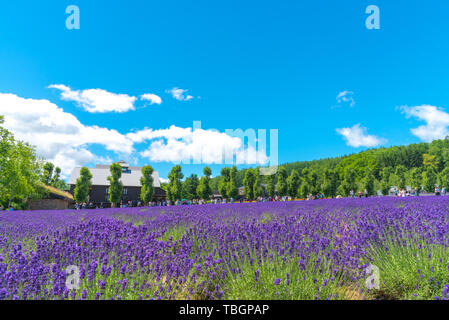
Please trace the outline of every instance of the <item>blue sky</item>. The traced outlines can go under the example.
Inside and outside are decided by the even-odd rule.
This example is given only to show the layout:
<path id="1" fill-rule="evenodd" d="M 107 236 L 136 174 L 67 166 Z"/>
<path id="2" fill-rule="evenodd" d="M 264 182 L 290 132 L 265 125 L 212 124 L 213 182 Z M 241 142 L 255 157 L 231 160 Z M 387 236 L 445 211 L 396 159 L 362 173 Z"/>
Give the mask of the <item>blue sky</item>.
<path id="1" fill-rule="evenodd" d="M 6 124 L 19 138 L 35 143 L 39 152 L 69 172 L 73 166 L 124 159 L 138 165 L 149 163 L 165 178 L 180 148 L 208 149 L 213 144 L 232 144 L 236 141 L 224 136 L 225 129 L 277 129 L 279 163 L 344 155 L 377 146 L 400 145 L 442 138 L 447 134 L 449 93 L 449 25 L 447 18 L 449 3 L 435 0 L 425 1 L 170 1 L 18 1 L 0 3 L 0 114 L 5 114 Z M 380 30 L 368 30 L 365 25 L 367 5 L 377 5 L 380 10 Z M 66 8 L 71 4 L 80 8 L 80 30 L 66 29 Z M 222 135 L 214 135 L 207 131 L 195 136 L 187 131 L 194 121 L 201 121 L 203 129 L 217 129 Z M 201 173 L 203 165 L 183 165 L 184 174 Z M 130 142 L 129 132 L 140 133 L 146 140 Z M 144 94 L 156 95 L 163 101 L 141 99 Z M 169 92 L 174 88 L 182 89 L 177 96 Z M 214 176 L 222 165 L 212 165 Z M 192 147 L 189 139 L 198 139 Z"/>

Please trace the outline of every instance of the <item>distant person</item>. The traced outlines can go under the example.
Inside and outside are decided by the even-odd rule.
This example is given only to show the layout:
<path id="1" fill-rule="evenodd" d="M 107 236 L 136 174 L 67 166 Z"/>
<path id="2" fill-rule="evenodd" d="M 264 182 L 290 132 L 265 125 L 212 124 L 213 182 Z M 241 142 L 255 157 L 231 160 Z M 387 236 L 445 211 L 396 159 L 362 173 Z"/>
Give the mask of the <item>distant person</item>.
<path id="1" fill-rule="evenodd" d="M 441 193 L 444 197 L 446 195 L 446 191 L 445 187 L 442 187 L 441 192 Z"/>
<path id="2" fill-rule="evenodd" d="M 435 187 L 435 194 L 436 196 L 440 196 L 440 189 L 437 185 L 437 187 Z"/>
<path id="3" fill-rule="evenodd" d="M 351 190 L 350 192 L 350 196 L 353 197 L 354 197 L 354 190 Z"/>
<path id="4" fill-rule="evenodd" d="M 361 198 L 362 198 L 362 192 L 360 191 L 358 191 L 358 197 Z"/>
<path id="5" fill-rule="evenodd" d="M 368 192 L 366 188 L 364 191 L 364 195 L 367 199 L 368 195 Z"/>

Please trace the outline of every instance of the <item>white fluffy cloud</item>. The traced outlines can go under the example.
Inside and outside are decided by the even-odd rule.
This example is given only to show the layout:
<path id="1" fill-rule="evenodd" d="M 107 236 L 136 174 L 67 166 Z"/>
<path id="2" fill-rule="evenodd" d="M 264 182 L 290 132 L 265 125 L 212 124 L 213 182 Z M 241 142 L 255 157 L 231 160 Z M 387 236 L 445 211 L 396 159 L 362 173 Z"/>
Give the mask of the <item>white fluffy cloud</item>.
<path id="1" fill-rule="evenodd" d="M 69 174 L 74 167 L 99 159 L 88 148 L 90 144 L 101 144 L 105 149 L 121 154 L 130 154 L 133 150 L 133 143 L 124 135 L 115 130 L 94 126 L 85 126 L 73 115 L 64 111 L 56 105 L 47 100 L 24 99 L 13 94 L 6 94 L 0 93 L 0 114 L 5 116 L 5 127 L 12 131 L 17 139 L 26 141 L 36 146 L 38 154 L 61 168 L 65 177 Z"/>
<path id="2" fill-rule="evenodd" d="M 139 143 L 147 141 L 151 141 L 150 146 L 144 151 L 140 155 L 154 162 L 161 162 L 165 161 L 174 162 L 188 162 L 192 160 L 196 163 L 214 163 L 218 164 L 223 163 L 227 159 L 232 159 L 237 164 L 266 164 L 268 161 L 265 150 L 257 150 L 251 146 L 242 147 L 242 139 L 230 135 L 212 130 L 185 128 L 171 126 L 170 128 L 157 130 L 146 129 L 133 133 L 127 134 L 127 137 L 134 142 Z"/>
<path id="3" fill-rule="evenodd" d="M 166 94 L 167 93 L 171 94 L 174 99 L 181 101 L 187 101 L 193 99 L 194 97 L 190 95 L 188 95 L 185 93 L 189 90 L 185 89 L 181 89 L 177 87 L 175 87 L 169 90 L 166 90 Z"/>
<path id="4" fill-rule="evenodd" d="M 402 110 L 408 118 L 413 117 L 426 123 L 416 128 L 411 129 L 412 134 L 416 136 L 422 140 L 426 142 L 430 142 L 437 139 L 443 139 L 447 136 L 449 136 L 449 132 L 448 128 L 449 124 L 449 113 L 445 112 L 443 108 L 439 108 L 435 106 L 427 105 L 423 105 L 419 106 L 409 107 L 405 106 L 401 107 Z"/>
<path id="5" fill-rule="evenodd" d="M 123 134 L 115 130 L 97 126 L 88 126 L 83 124 L 73 115 L 66 112 L 48 100 L 26 99 L 13 94 L 0 93 L 0 114 L 5 116 L 5 127 L 13 132 L 17 139 L 26 141 L 36 146 L 38 155 L 53 163 L 62 169 L 63 177 L 67 177 L 75 166 L 80 166 L 89 163 L 108 163 L 112 161 L 107 155 L 95 155 L 90 149 L 90 145 L 99 145 L 125 159 L 134 158 L 136 144 L 149 144 L 138 148 L 142 151 L 138 154 L 154 162 L 183 162 L 192 159 L 201 163 L 223 163 L 224 154 L 235 156 L 234 162 L 238 164 L 266 164 L 268 159 L 264 150 L 256 150 L 252 146 L 243 148 L 241 138 L 211 130 L 184 128 L 173 126 L 166 129 L 155 130 L 147 128 L 134 132 Z"/>
<path id="6" fill-rule="evenodd" d="M 120 94 L 112 93 L 102 89 L 73 90 L 68 86 L 60 84 L 54 84 L 49 86 L 49 88 L 54 88 L 61 91 L 61 99 L 69 101 L 74 101 L 76 102 L 87 111 L 91 113 L 103 113 L 112 112 L 123 113 L 131 110 L 135 110 L 134 102 L 135 102 L 137 98 L 126 94 Z"/>
<path id="7" fill-rule="evenodd" d="M 342 128 L 336 129 L 337 133 L 343 136 L 346 141 L 347 145 L 354 147 L 375 147 L 380 145 L 386 143 L 386 140 L 373 135 L 368 135 L 366 132 L 366 128 L 360 126 L 360 124 L 357 124 L 352 127 L 348 128 Z"/>
<path id="8" fill-rule="evenodd" d="M 344 104 L 349 104 L 350 107 L 354 107 L 355 103 L 353 96 L 354 93 L 351 91 L 346 91 L 346 90 L 339 93 L 336 98 L 337 102 L 340 106 Z"/>
<path id="9" fill-rule="evenodd" d="M 140 96 L 141 101 L 142 100 L 149 101 L 151 105 L 152 104 L 156 104 L 160 105 L 162 103 L 162 99 L 158 96 L 154 94 L 148 93 Z"/>

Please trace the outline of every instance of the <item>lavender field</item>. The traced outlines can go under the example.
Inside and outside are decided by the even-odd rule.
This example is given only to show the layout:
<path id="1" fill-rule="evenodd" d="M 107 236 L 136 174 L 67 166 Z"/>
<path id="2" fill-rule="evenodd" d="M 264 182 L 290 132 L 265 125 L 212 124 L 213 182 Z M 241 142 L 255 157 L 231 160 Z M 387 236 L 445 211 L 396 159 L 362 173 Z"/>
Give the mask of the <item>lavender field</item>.
<path id="1" fill-rule="evenodd" d="M 0 212 L 0 299 L 449 299 L 449 197 L 383 198 L 257 203 L 70 211 L 14 212 Z M 79 289 L 68 289 L 66 269 L 70 265 L 79 266 L 81 283 Z M 369 264 L 379 269 L 379 289 L 370 286 L 367 271 Z"/>

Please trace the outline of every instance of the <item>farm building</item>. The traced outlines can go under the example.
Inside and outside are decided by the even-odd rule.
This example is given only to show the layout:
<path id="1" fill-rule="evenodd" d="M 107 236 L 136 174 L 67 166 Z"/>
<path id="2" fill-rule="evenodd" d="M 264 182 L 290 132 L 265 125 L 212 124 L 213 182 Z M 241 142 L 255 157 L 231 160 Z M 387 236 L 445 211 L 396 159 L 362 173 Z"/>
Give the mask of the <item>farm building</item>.
<path id="1" fill-rule="evenodd" d="M 94 205 L 99 205 L 103 204 L 104 207 L 110 206 L 108 193 L 110 184 L 107 178 L 110 174 L 109 165 L 96 165 L 96 168 L 89 168 L 92 175 L 92 186 L 89 195 L 89 201 Z M 130 201 L 135 205 L 140 199 L 140 194 L 141 188 L 140 179 L 142 176 L 142 167 L 129 166 L 125 161 L 118 161 L 122 168 L 122 172 L 121 181 L 123 185 L 123 189 L 122 200 L 124 204 Z M 161 201 L 166 199 L 166 193 L 161 187 L 158 171 L 154 171 L 152 175 L 153 177 L 153 185 L 155 189 L 153 199 L 153 201 Z M 73 196 L 76 184 L 76 180 L 79 178 L 81 167 L 76 167 L 72 172 L 68 183 L 70 187 L 70 192 Z"/>

